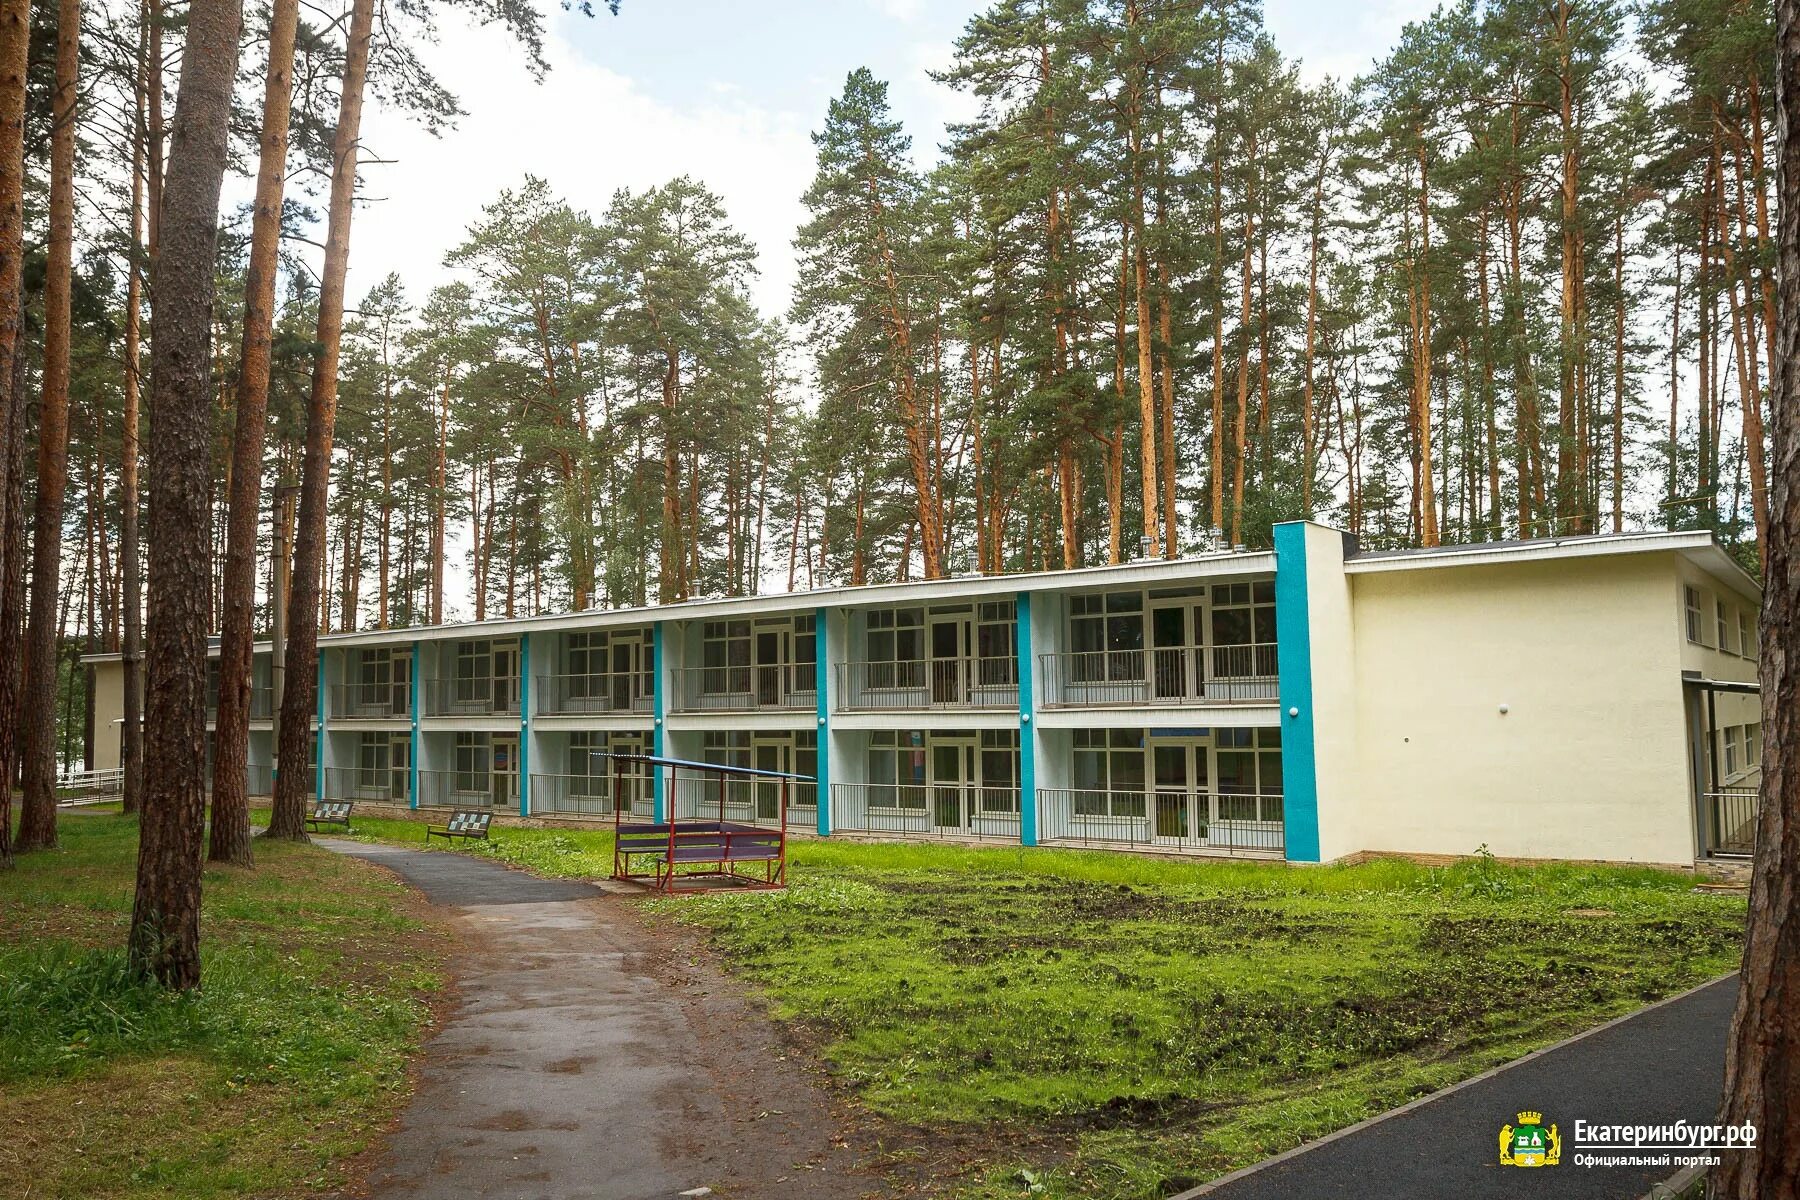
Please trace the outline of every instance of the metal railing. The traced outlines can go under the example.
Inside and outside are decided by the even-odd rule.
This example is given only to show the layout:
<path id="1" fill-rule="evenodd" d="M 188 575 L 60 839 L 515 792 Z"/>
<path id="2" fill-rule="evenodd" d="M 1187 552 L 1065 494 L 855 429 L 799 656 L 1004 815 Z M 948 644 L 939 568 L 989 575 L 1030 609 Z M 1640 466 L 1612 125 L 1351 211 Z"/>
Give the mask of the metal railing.
<path id="1" fill-rule="evenodd" d="M 654 813 L 653 783 L 648 773 L 626 774 L 620 781 L 610 774 L 594 775 L 534 774 L 530 778 L 529 804 L 531 815 L 556 816 L 613 816 L 616 794 L 621 798 L 626 814 L 648 818 Z"/>
<path id="2" fill-rule="evenodd" d="M 250 690 L 248 718 L 252 720 L 268 720 L 272 718 L 273 710 L 273 689 L 266 687 L 254 687 Z M 206 703 L 206 720 L 208 724 L 215 724 L 217 720 L 218 706 L 218 695 L 209 688 Z"/>
<path id="3" fill-rule="evenodd" d="M 270 764 L 251 763 L 246 766 L 246 794 L 253 796 L 272 796 L 274 789 L 274 767 Z"/>
<path id="4" fill-rule="evenodd" d="M 716 820 L 773 826 L 779 821 L 781 813 L 781 780 L 729 777 L 718 779 L 700 778 L 676 774 L 670 799 L 672 813 L 677 819 Z M 817 783 L 789 780 L 785 823 L 791 827 L 815 828 L 817 819 Z"/>
<path id="5" fill-rule="evenodd" d="M 673 671 L 671 711 L 684 713 L 774 710 L 811 710 L 817 705 L 817 683 L 814 663 L 799 664 L 682 668 Z"/>
<path id="6" fill-rule="evenodd" d="M 1724 788 L 1702 794 L 1702 807 L 1706 854 L 1745 857 L 1754 853 L 1758 817 L 1759 791 L 1753 788 Z"/>
<path id="7" fill-rule="evenodd" d="M 379 768 L 345 768 L 329 767 L 324 769 L 322 798 L 327 800 L 362 801 L 404 805 L 410 803 L 410 772 L 405 766 Z"/>
<path id="8" fill-rule="evenodd" d="M 517 715 L 520 710 L 520 680 L 511 678 L 484 677 L 430 678 L 422 681 L 423 714 L 431 716 Z"/>
<path id="9" fill-rule="evenodd" d="M 1261 702 L 1275 703 L 1279 698 L 1277 645 L 1273 643 L 1226 646 L 1189 646 L 1057 653 L 1039 656 L 1045 706 L 1145 706 Z"/>
<path id="10" fill-rule="evenodd" d="M 418 774 L 418 807 L 493 808 L 516 813 L 519 805 L 518 779 L 516 775 L 504 775 L 490 771 L 470 772 L 420 770 Z"/>
<path id="11" fill-rule="evenodd" d="M 123 789 L 123 768 L 69 771 L 59 774 L 54 781 L 53 790 L 58 803 L 77 803 L 120 794 Z"/>
<path id="12" fill-rule="evenodd" d="M 327 716 L 329 720 L 340 721 L 378 719 L 387 720 L 411 718 L 412 688 L 410 682 L 390 682 L 377 684 L 357 683 L 329 685 L 327 699 Z"/>
<path id="13" fill-rule="evenodd" d="M 831 785 L 831 829 L 858 832 L 893 833 L 962 838 L 977 837 L 1016 840 L 1020 837 L 1019 789 L 963 783 L 895 784 L 839 784 Z"/>
<path id="14" fill-rule="evenodd" d="M 847 710 L 929 709 L 934 708 L 1016 708 L 1019 702 L 1017 657 L 999 657 L 840 663 L 836 666 L 837 707 Z"/>
<path id="15" fill-rule="evenodd" d="M 1132 792 L 1091 789 L 1037 789 L 1038 829 L 1040 842 L 1214 852 L 1279 854 L 1286 847 L 1281 795 L 1256 795 L 1151 788 Z"/>
<path id="16" fill-rule="evenodd" d="M 603 713 L 638 713 L 651 711 L 653 707 L 653 683 L 650 676 L 642 672 L 600 672 L 602 673 L 549 675 L 537 676 L 533 711 L 548 715 Z"/>

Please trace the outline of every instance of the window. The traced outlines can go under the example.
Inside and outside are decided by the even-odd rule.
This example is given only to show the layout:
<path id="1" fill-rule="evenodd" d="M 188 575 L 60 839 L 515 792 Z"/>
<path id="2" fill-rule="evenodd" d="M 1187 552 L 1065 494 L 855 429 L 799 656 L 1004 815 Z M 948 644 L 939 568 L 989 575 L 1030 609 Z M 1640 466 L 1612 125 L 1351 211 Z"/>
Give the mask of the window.
<path id="1" fill-rule="evenodd" d="M 980 775 L 977 808 L 982 813 L 1018 814 L 1020 806 L 1019 777 L 1019 734 L 1016 729 L 983 730 L 980 737 L 979 771 Z"/>
<path id="2" fill-rule="evenodd" d="M 1757 655 L 1757 648 L 1754 619 L 1747 610 L 1739 609 L 1737 615 L 1739 652 L 1745 659 L 1755 659 Z"/>
<path id="3" fill-rule="evenodd" d="M 489 735 L 479 732 L 461 732 L 457 734 L 454 755 L 454 791 L 487 793 L 490 788 L 490 769 L 491 759 Z"/>
<path id="4" fill-rule="evenodd" d="M 410 741 L 407 736 L 388 733 L 362 733 L 357 748 L 357 788 L 362 792 L 372 792 L 393 799 L 406 799 L 410 791 Z"/>
<path id="5" fill-rule="evenodd" d="M 751 624 L 747 620 L 704 622 L 702 633 L 702 693 L 712 695 L 749 692 L 750 688 Z"/>
<path id="6" fill-rule="evenodd" d="M 569 633 L 565 640 L 565 673 L 567 677 L 567 693 L 571 698 L 582 699 L 604 696 L 607 692 L 600 677 L 605 673 L 608 660 L 608 635 L 605 631 Z"/>
<path id="7" fill-rule="evenodd" d="M 1273 677 L 1277 674 L 1274 586 L 1272 580 L 1215 585 L 1211 589 L 1211 612 L 1213 675 L 1220 678 Z"/>
<path id="8" fill-rule="evenodd" d="M 483 703 L 490 699 L 492 687 L 492 661 L 491 644 L 486 641 L 463 641 L 456 644 L 454 687 L 454 700 L 461 704 Z"/>
<path id="9" fill-rule="evenodd" d="M 1685 586 L 1684 592 L 1686 627 L 1686 637 L 1689 643 L 1704 645 L 1702 630 L 1702 619 L 1699 590 L 1692 586 Z"/>
<path id="10" fill-rule="evenodd" d="M 976 643 L 979 683 L 984 686 L 1012 686 L 1017 684 L 1017 632 L 1016 607 L 1013 601 L 980 603 L 977 612 Z"/>
<path id="11" fill-rule="evenodd" d="M 1724 770 L 1727 777 L 1735 775 L 1739 767 L 1739 752 L 1740 726 L 1726 726 L 1723 731 L 1724 754 L 1723 752 Z"/>
<path id="12" fill-rule="evenodd" d="M 1143 597 L 1139 592 L 1078 595 L 1070 598 L 1070 648 L 1074 652 L 1070 672 L 1071 682 L 1138 681 L 1144 678 L 1144 656 L 1140 653 L 1144 645 Z"/>
<path id="13" fill-rule="evenodd" d="M 799 685 L 808 685 L 817 661 L 817 646 L 816 615 L 804 615 L 793 618 L 793 651 Z"/>
<path id="14" fill-rule="evenodd" d="M 1279 729 L 1224 728 L 1215 732 L 1216 785 L 1218 794 L 1218 812 L 1220 820 L 1243 820 L 1280 821 L 1282 817 L 1282 774 Z"/>
<path id="15" fill-rule="evenodd" d="M 892 807 L 921 810 L 926 807 L 926 755 L 922 734 L 880 731 L 870 734 L 868 758 L 869 803 L 871 807 Z"/>
<path id="16" fill-rule="evenodd" d="M 1139 730 L 1114 729 L 1110 730 L 1076 730 L 1073 736 L 1073 780 L 1075 787 L 1072 810 L 1075 815 L 1124 817 L 1142 819 L 1146 815 L 1144 734 Z"/>
<path id="17" fill-rule="evenodd" d="M 1760 751 L 1760 724 L 1748 724 L 1743 727 L 1744 733 L 1744 759 L 1746 770 L 1758 766 Z"/>
<path id="18" fill-rule="evenodd" d="M 925 682 L 924 661 L 924 609 L 919 607 L 868 612 L 865 638 L 868 657 L 868 686 L 874 688 L 923 687 Z"/>
<path id="19" fill-rule="evenodd" d="M 1728 612 L 1727 607 L 1723 600 L 1715 599 L 1715 608 L 1717 635 L 1717 648 L 1722 652 L 1731 653 L 1730 636 L 1731 632 L 1728 620 Z"/>

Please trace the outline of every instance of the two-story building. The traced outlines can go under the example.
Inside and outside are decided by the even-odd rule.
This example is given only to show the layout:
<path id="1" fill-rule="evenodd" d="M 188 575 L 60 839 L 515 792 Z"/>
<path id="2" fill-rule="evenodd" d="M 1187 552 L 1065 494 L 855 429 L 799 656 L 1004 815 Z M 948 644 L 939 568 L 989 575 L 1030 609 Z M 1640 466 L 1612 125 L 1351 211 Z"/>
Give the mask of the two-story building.
<path id="1" fill-rule="evenodd" d="M 1678 863 L 1745 849 L 1761 736 L 1754 682 L 1758 586 L 1704 533 L 1651 533 L 1492 543 L 1421 551 L 1361 552 L 1339 531 L 1298 521 L 1276 527 L 1275 548 L 1016 576 L 972 576 L 322 637 L 314 787 L 321 798 L 383 801 L 421 807 L 484 805 L 540 817 L 716 811 L 744 821 L 777 821 L 780 798 L 769 785 L 734 780 L 723 794 L 662 795 L 663 780 L 614 775 L 612 753 L 650 753 L 797 773 L 818 781 L 789 795 L 789 826 L 826 836 L 919 837 L 1330 861 L 1365 853 L 1466 854 Z M 101 731 L 119 708 L 117 656 L 96 656 Z M 262 717 L 252 728 L 250 779 L 266 788 L 272 744 Z M 96 765 L 117 763 L 117 736 L 96 747 Z"/>

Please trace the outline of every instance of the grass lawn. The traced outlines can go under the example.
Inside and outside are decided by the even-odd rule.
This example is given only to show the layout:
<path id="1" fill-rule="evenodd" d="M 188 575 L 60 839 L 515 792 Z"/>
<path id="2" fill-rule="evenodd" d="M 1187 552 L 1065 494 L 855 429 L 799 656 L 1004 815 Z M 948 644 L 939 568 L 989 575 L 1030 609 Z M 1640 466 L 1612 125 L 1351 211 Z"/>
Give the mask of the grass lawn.
<path id="1" fill-rule="evenodd" d="M 1736 967 L 1744 915 L 1742 898 L 1692 892 L 1692 877 L 1649 870 L 1558 866 L 1519 869 L 1480 859 L 1442 870 L 1391 860 L 1350 867 L 1298 869 L 1272 864 L 1176 862 L 1109 853 L 803 841 L 792 843 L 791 888 L 785 893 L 716 895 L 651 902 L 659 916 L 698 927 L 731 968 L 764 991 L 774 1011 L 877 1113 L 971 1148 L 960 1196 L 1156 1197 L 1245 1165 Z M 612 868 L 609 833 L 506 829 L 482 852 L 548 875 L 603 877 Z M 418 824 L 359 819 L 359 834 L 422 844 Z"/>
<path id="2" fill-rule="evenodd" d="M 118 815 L 64 813 L 59 821 L 60 850 L 19 857 L 16 870 L 0 874 L 0 1196 L 46 1198 L 170 1197 L 191 1200 L 222 1196 L 284 1197 L 338 1191 L 350 1179 L 354 1156 L 374 1141 L 410 1090 L 405 1067 L 430 1018 L 428 998 L 441 987 L 448 935 L 423 924 L 421 902 L 383 872 L 315 848 L 258 843 L 255 870 L 209 869 L 204 877 L 203 988 L 188 996 L 170 996 L 130 980 L 121 953 L 132 901 L 137 822 Z"/>

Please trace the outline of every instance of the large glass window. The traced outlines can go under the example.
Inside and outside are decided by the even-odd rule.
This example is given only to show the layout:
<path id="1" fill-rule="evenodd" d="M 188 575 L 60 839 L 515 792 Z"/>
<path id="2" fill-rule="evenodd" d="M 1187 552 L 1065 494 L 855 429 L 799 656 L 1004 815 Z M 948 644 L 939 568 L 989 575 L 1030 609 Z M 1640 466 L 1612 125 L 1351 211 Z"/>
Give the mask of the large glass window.
<path id="1" fill-rule="evenodd" d="M 867 686 L 873 688 L 922 687 L 924 683 L 924 610 L 919 607 L 871 611 L 867 614 L 865 639 L 869 665 Z"/>
<path id="2" fill-rule="evenodd" d="M 867 765 L 871 807 L 894 807 L 923 810 L 926 806 L 926 752 L 922 734 L 878 731 L 870 735 Z"/>
<path id="3" fill-rule="evenodd" d="M 1696 644 L 1704 644 L 1703 637 L 1702 614 L 1699 589 L 1692 586 L 1684 586 L 1684 597 L 1686 636 L 1688 642 Z"/>
<path id="4" fill-rule="evenodd" d="M 606 696 L 605 682 L 600 678 L 607 671 L 608 657 L 608 634 L 604 631 L 568 633 L 565 640 L 565 667 L 567 694 L 572 698 L 583 699 Z"/>
<path id="5" fill-rule="evenodd" d="M 1110 730 L 1076 730 L 1073 735 L 1073 780 L 1075 788 L 1073 811 L 1078 815 L 1089 815 L 1143 818 L 1146 812 L 1144 735 L 1141 730 L 1114 729 Z"/>
<path id="6" fill-rule="evenodd" d="M 1754 619 L 1747 610 L 1739 609 L 1737 614 L 1739 654 L 1748 659 L 1754 659 L 1757 655 Z"/>
<path id="7" fill-rule="evenodd" d="M 1017 683 L 1017 626 L 1015 601 L 983 602 L 978 606 L 976 631 L 979 683 L 984 686 L 1011 686 Z"/>
<path id="8" fill-rule="evenodd" d="M 1731 625 L 1728 619 L 1728 609 L 1723 599 L 1715 599 L 1715 618 L 1717 633 L 1717 647 L 1721 652 L 1732 653 L 1731 638 Z"/>
<path id="9" fill-rule="evenodd" d="M 1074 654 L 1069 674 L 1072 682 L 1092 682 L 1104 680 L 1141 680 L 1144 676 L 1143 648 L 1144 642 L 1143 598 L 1142 593 L 1115 593 L 1079 595 L 1070 598 L 1070 646 Z"/>
<path id="10" fill-rule="evenodd" d="M 1216 784 L 1218 796 L 1218 813 L 1221 820 L 1258 820 L 1274 822 L 1282 819 L 1282 777 L 1279 729 L 1224 728 L 1215 731 Z"/>
<path id="11" fill-rule="evenodd" d="M 1273 581 L 1258 581 L 1215 585 L 1211 589 L 1211 605 L 1213 675 L 1220 678 L 1273 677 L 1276 673 L 1276 632 Z"/>
<path id="12" fill-rule="evenodd" d="M 703 694 L 726 694 L 748 692 L 750 688 L 751 640 L 751 623 L 746 620 L 704 622 L 702 633 Z"/>
<path id="13" fill-rule="evenodd" d="M 985 813 L 1018 814 L 1020 804 L 1019 779 L 1019 731 L 1009 730 L 983 730 L 980 737 L 978 810 Z"/>
<path id="14" fill-rule="evenodd" d="M 454 790 L 461 792 L 489 792 L 491 783 L 491 748 L 489 734 L 482 732 L 459 732 L 456 736 L 454 755 Z"/>

